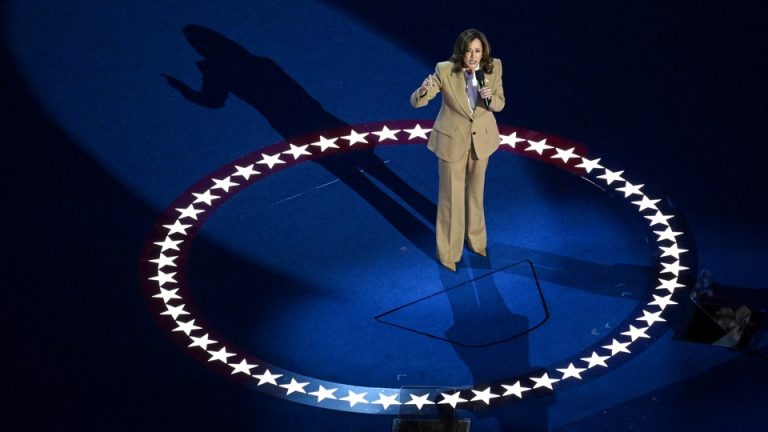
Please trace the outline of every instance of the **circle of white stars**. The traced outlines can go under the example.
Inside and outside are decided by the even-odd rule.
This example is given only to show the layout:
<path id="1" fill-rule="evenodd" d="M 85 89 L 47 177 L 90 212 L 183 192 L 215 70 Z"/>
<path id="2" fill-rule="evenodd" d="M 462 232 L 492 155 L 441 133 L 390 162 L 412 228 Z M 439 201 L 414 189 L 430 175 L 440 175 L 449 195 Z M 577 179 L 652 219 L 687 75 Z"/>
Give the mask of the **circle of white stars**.
<path id="1" fill-rule="evenodd" d="M 381 123 L 352 127 L 338 136 L 319 135 L 311 142 L 283 142 L 252 154 L 218 171 L 225 174 L 209 176 L 208 186 L 175 200 L 188 204 L 175 207 L 158 224 L 160 237 L 154 239 L 147 280 L 154 299 L 161 303 L 161 315 L 171 320 L 172 332 L 184 336 L 189 350 L 199 350 L 212 363 L 219 363 L 229 368 L 232 375 L 244 375 L 253 380 L 257 387 L 271 387 L 270 393 L 299 402 L 334 409 L 375 413 L 393 413 L 402 405 L 412 405 L 418 410 L 435 405 L 449 405 L 454 408 L 471 403 L 489 404 L 496 399 L 522 399 L 532 390 L 553 392 L 561 383 L 580 380 L 593 369 L 606 368 L 613 358 L 631 355 L 634 343 L 651 338 L 648 329 L 666 321 L 662 315 L 668 307 L 677 304 L 672 298 L 675 290 L 684 287 L 680 282 L 680 274 L 689 268 L 682 264 L 681 257 L 689 251 L 678 246 L 678 238 L 684 233 L 674 230 L 670 224 L 675 215 L 665 213 L 658 207 L 661 200 L 645 195 L 643 185 L 630 182 L 622 171 L 614 171 L 602 165 L 600 158 L 589 159 L 576 153 L 576 147 L 560 148 L 538 133 L 506 127 L 500 128 L 510 133 L 500 135 L 501 150 L 534 157 L 576 172 L 582 177 L 603 189 L 611 187 L 637 208 L 657 237 L 661 267 L 652 300 L 640 308 L 642 315 L 636 317 L 609 342 L 575 360 L 543 373 L 478 387 L 446 392 L 418 390 L 409 392 L 396 388 L 377 388 L 331 383 L 301 375 L 269 365 L 231 349 L 216 339 L 213 332 L 197 324 L 182 295 L 184 289 L 176 270 L 181 260 L 185 260 L 193 231 L 201 225 L 200 216 L 210 212 L 235 193 L 267 175 L 277 166 L 301 162 L 328 152 L 353 150 L 357 147 L 393 143 L 424 143 L 429 137 L 431 122 L 400 122 L 396 128 Z"/>

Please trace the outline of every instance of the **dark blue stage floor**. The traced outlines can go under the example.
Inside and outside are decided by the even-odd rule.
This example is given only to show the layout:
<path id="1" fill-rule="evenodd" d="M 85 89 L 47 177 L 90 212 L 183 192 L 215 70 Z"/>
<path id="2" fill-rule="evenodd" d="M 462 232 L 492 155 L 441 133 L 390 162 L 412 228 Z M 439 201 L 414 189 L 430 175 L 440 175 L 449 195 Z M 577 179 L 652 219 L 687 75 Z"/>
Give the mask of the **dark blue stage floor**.
<path id="1" fill-rule="evenodd" d="M 436 2 L 99 2 L 85 0 L 50 4 L 16 1 L 3 2 L 4 198 L 9 239 L 3 287 L 11 340 L 4 390 L 11 403 L 6 430 L 392 431 L 394 423 L 467 418 L 471 431 L 760 430 L 768 385 L 766 314 L 768 306 L 768 182 L 764 181 L 768 61 L 764 6 L 711 2 L 629 5 L 490 2 L 471 13 Z M 419 111 L 409 107 L 408 96 L 450 51 L 455 36 L 468 26 L 483 29 L 503 64 L 507 107 L 497 115 L 503 145 L 490 161 L 486 190 L 488 258 L 466 251 L 454 274 L 433 259 L 438 163 L 425 146 L 440 100 Z"/>

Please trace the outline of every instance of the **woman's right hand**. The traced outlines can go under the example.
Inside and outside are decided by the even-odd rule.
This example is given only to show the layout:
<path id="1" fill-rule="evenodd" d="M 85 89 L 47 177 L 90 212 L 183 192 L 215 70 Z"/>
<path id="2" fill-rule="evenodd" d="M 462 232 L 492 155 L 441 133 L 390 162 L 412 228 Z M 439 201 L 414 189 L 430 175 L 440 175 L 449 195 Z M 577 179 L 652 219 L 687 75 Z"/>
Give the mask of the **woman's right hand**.
<path id="1" fill-rule="evenodd" d="M 432 89 L 436 84 L 435 80 L 432 74 L 430 74 L 427 78 L 426 77 L 419 88 L 419 96 L 422 97 L 426 95 L 428 91 Z"/>

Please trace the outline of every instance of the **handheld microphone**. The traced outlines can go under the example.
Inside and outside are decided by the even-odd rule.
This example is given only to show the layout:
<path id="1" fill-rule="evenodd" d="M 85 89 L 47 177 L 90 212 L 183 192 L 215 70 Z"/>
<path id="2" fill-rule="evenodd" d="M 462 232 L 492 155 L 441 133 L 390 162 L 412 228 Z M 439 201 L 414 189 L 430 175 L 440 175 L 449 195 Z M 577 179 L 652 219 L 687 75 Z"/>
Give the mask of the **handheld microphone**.
<path id="1" fill-rule="evenodd" d="M 481 67 L 480 69 L 476 70 L 475 73 L 476 78 L 478 81 L 480 87 L 485 87 L 485 77 L 484 72 Z M 489 107 L 490 102 L 490 98 L 483 98 L 484 101 L 487 108 Z"/>

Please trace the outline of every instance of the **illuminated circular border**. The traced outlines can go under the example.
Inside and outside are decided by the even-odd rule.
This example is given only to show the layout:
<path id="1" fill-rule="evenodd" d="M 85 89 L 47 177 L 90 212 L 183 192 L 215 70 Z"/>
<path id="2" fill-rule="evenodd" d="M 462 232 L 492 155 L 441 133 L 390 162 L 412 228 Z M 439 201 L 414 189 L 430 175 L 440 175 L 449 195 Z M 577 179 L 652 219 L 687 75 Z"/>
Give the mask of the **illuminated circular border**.
<path id="1" fill-rule="evenodd" d="M 335 131 L 330 131 L 290 142 L 284 141 L 246 156 L 223 167 L 201 180 L 178 198 L 163 214 L 155 226 L 142 261 L 142 283 L 153 307 L 161 315 L 161 320 L 188 350 L 220 369 L 255 385 L 260 391 L 296 402 L 330 409 L 377 414 L 393 414 L 409 410 L 417 412 L 440 405 L 448 405 L 455 409 L 473 404 L 488 405 L 510 400 L 519 400 L 529 395 L 552 392 L 565 382 L 579 380 L 595 368 L 605 368 L 612 359 L 631 354 L 630 347 L 639 347 L 640 342 L 652 339 L 648 333 L 653 325 L 667 321 L 662 316 L 668 306 L 678 304 L 672 299 L 675 289 L 684 287 L 679 280 L 681 271 L 689 270 L 680 257 L 689 251 L 678 246 L 678 238 L 684 233 L 672 229 L 669 222 L 674 216 L 673 212 L 660 210 L 661 200 L 648 197 L 642 191 L 644 185 L 631 183 L 623 177 L 624 171 L 613 171 L 600 164 L 601 158 L 589 159 L 579 154 L 586 151 L 580 146 L 560 138 L 519 128 L 500 126 L 501 150 L 539 159 L 571 172 L 603 189 L 612 188 L 637 207 L 652 229 L 658 225 L 662 228 L 654 231 L 660 251 L 658 281 L 653 298 L 638 309 L 643 313 L 629 321 L 633 323 L 614 332 L 610 342 L 603 342 L 599 347 L 553 369 L 473 387 L 447 389 L 443 387 L 408 389 L 355 386 L 326 381 L 298 374 L 236 351 L 211 329 L 206 328 L 185 301 L 188 297 L 185 272 L 191 242 L 209 215 L 232 196 L 269 174 L 302 162 L 335 153 L 387 144 L 423 144 L 427 141 L 432 121 L 399 121 L 358 125 Z"/>

